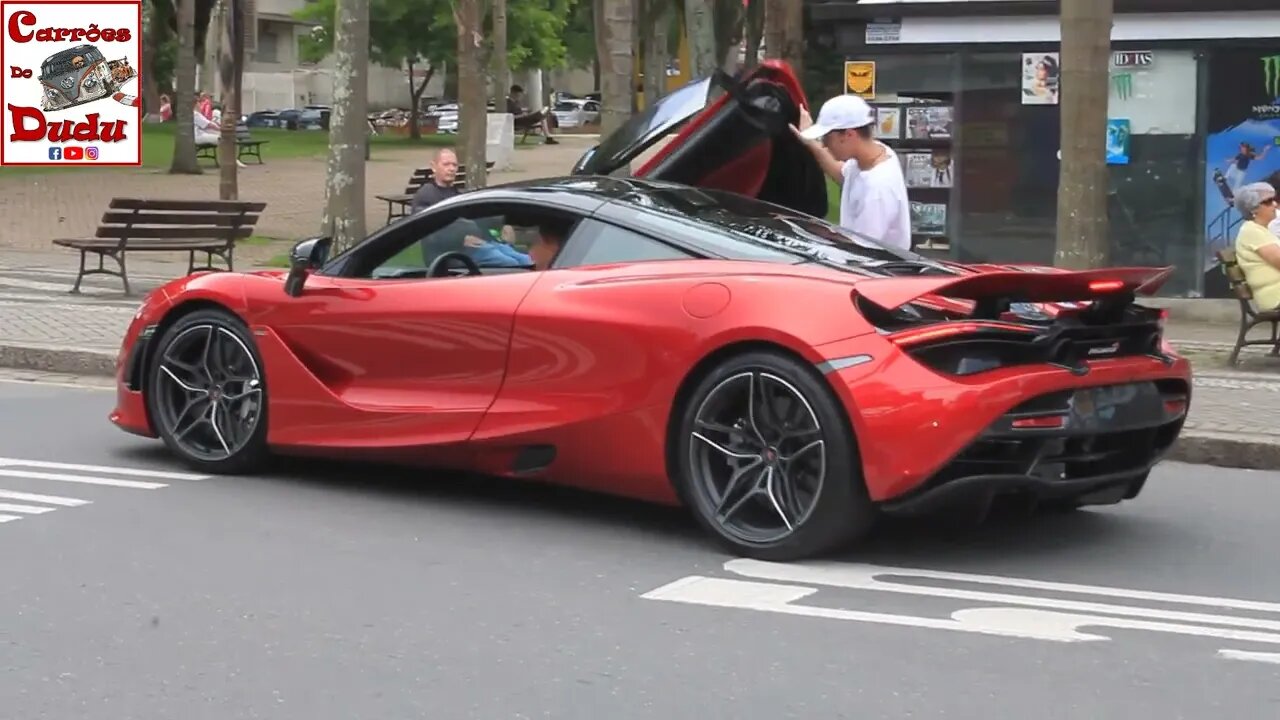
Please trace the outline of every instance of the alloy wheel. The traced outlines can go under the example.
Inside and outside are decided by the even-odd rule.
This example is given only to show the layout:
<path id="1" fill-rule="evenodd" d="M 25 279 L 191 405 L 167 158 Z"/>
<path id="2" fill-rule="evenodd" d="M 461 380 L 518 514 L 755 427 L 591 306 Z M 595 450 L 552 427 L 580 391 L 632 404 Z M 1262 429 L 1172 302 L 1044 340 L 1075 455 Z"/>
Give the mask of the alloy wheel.
<path id="1" fill-rule="evenodd" d="M 795 386 L 776 374 L 752 370 L 732 375 L 714 386 L 696 410 L 689 450 L 690 468 L 694 479 L 713 508 L 711 518 L 726 533 L 748 544 L 769 544 L 787 538 L 808 519 L 818 504 L 827 470 L 827 451 L 820 422 L 811 404 Z"/>
<path id="2" fill-rule="evenodd" d="M 200 324 L 184 329 L 170 342 L 157 362 L 155 385 L 157 418 L 174 443 L 191 456 L 204 461 L 219 461 L 234 457 L 251 441 L 261 420 L 263 404 L 262 381 L 260 370 L 249 348 L 233 331 L 215 324 Z"/>

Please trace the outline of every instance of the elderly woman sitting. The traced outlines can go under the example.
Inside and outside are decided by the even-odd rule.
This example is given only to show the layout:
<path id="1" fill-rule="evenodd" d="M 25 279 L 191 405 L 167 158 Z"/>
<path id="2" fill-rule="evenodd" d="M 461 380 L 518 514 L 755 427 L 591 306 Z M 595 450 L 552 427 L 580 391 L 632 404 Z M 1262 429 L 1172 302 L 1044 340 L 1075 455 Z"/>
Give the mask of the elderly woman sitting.
<path id="1" fill-rule="evenodd" d="M 1268 228 L 1277 218 L 1276 189 L 1268 183 L 1253 183 L 1236 190 L 1234 203 L 1236 208 L 1246 220 L 1240 228 L 1235 243 L 1237 260 L 1260 311 L 1280 309 L 1280 239 Z"/>

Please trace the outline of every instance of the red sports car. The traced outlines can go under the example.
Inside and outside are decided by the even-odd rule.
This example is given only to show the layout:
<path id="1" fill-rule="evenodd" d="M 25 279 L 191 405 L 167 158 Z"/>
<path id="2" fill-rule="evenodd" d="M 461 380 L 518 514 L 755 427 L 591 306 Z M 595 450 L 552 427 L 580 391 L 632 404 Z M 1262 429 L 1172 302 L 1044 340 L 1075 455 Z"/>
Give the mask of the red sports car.
<path id="1" fill-rule="evenodd" d="M 877 514 L 986 507 L 997 495 L 1013 495 L 1064 508 L 1132 499 L 1181 430 L 1191 397 L 1190 368 L 1164 341 L 1162 312 L 1134 303 L 1165 281 L 1172 269 L 1125 268 L 1082 272 L 969 269 L 890 249 L 821 221 L 826 201 L 820 172 L 786 129 L 804 98 L 784 67 L 763 67 L 712 104 L 678 91 L 587 155 L 575 175 L 469 192 L 391 224 L 334 258 L 324 237 L 298 244 L 290 271 L 199 273 L 148 294 L 122 343 L 114 424 L 138 435 L 161 438 L 176 456 L 201 470 L 218 473 L 252 472 L 270 454 L 364 458 L 546 481 L 688 507 L 708 532 L 737 554 L 773 560 L 800 559 L 841 547 L 866 531 Z M 672 143 L 633 178 L 607 177 L 653 141 L 692 115 Z M 531 233 L 533 258 L 513 249 Z"/>

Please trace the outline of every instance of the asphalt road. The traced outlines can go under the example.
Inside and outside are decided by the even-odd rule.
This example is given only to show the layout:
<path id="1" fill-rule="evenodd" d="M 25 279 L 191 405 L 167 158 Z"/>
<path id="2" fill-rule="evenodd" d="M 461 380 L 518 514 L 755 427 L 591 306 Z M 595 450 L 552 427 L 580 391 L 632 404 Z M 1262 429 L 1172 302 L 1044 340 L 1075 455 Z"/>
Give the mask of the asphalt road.
<path id="1" fill-rule="evenodd" d="M 120 473 L 118 468 L 181 473 L 157 444 L 117 432 L 107 421 L 110 392 L 0 382 L 0 519 L 0 557 L 0 716 L 17 720 L 328 719 L 711 718 L 1260 718 L 1280 715 L 1279 475 L 1174 465 L 1158 468 L 1141 499 L 1117 508 L 960 531 L 901 525 L 885 527 L 862 551 L 822 567 L 727 563 L 680 513 L 527 485 L 393 473 L 368 467 L 296 466 L 267 477 L 193 479 Z M 878 576 L 868 565 L 947 571 L 961 575 Z"/>

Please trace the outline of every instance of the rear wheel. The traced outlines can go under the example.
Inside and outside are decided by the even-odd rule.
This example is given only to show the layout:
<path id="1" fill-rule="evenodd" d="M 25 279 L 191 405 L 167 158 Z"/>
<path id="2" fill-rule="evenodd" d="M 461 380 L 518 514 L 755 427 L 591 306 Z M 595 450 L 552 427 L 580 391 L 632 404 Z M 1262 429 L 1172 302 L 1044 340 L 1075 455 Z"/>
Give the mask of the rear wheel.
<path id="1" fill-rule="evenodd" d="M 753 351 L 726 360 L 703 377 L 680 409 L 675 453 L 678 490 L 701 524 L 726 547 L 743 556 L 776 561 L 797 560 L 835 550 L 868 531 L 875 515 L 865 489 L 854 441 L 839 404 L 821 376 L 805 364 L 779 352 Z"/>
<path id="2" fill-rule="evenodd" d="M 155 427 L 168 448 L 193 468 L 208 472 L 226 474 L 249 472 L 259 468 L 267 458 L 266 431 L 266 394 L 261 361 L 247 328 L 233 315 L 221 310 L 201 310 L 180 318 L 159 339 L 147 382 L 146 399 Z"/>

